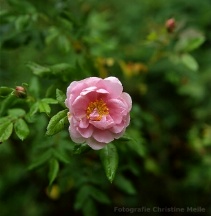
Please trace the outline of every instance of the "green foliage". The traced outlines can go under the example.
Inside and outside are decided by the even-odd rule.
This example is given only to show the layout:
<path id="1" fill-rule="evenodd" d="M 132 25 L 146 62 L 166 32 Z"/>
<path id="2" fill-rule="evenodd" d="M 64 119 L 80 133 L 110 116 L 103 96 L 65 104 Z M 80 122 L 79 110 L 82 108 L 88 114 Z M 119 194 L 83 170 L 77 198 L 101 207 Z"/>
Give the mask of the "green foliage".
<path id="1" fill-rule="evenodd" d="M 154 207 L 201 207 L 206 209 L 204 215 L 210 215 L 211 210 L 208 201 L 211 195 L 211 162 L 210 158 L 211 142 L 211 105 L 210 94 L 211 90 L 210 51 L 211 38 L 210 27 L 210 0 L 197 1 L 167 0 L 152 1 L 154 0 L 115 1 L 83 0 L 52 0 L 46 1 L 36 0 L 0 0 L 0 156 L 1 160 L 0 171 L 0 216 L 21 215 L 26 216 L 83 215 L 87 216 L 104 215 L 115 215 L 114 206 L 129 208 Z M 75 144 L 70 138 L 68 130 L 69 125 L 67 109 L 65 103 L 67 86 L 73 81 L 83 79 L 91 76 L 103 77 L 116 76 L 121 80 L 125 91 L 131 95 L 133 102 L 130 124 L 124 136 L 110 143 L 101 151 L 94 151 L 86 144 Z M 172 15 L 175 20 L 175 26 L 170 33 L 164 24 Z M 161 212 L 154 212 L 155 216 L 165 214 Z"/>
<path id="2" fill-rule="evenodd" d="M 22 140 L 23 140 L 28 136 L 30 132 L 28 127 L 26 123 L 23 119 L 19 119 L 15 122 L 14 127 L 14 129 L 18 137 Z"/>
<path id="3" fill-rule="evenodd" d="M 5 141 L 9 138 L 12 133 L 13 130 L 13 126 L 12 122 L 8 119 L 4 120 L 6 119 L 1 118 L 0 131 L 0 143 L 4 142 Z"/>
<path id="4" fill-rule="evenodd" d="M 0 86 L 0 97 L 5 97 L 9 95 L 11 92 L 12 94 L 13 89 L 11 88 L 6 87 L 2 86 L 1 88 Z"/>
<path id="5" fill-rule="evenodd" d="M 56 90 L 56 98 L 58 102 L 61 106 L 65 108 L 66 107 L 64 103 L 66 98 L 66 96 L 61 90 L 57 89 Z"/>
<path id="6" fill-rule="evenodd" d="M 57 176 L 59 171 L 59 164 L 57 160 L 55 159 L 51 159 L 50 163 L 49 164 L 49 168 L 50 166 L 49 171 L 49 185 L 51 185 L 53 183 Z"/>
<path id="7" fill-rule="evenodd" d="M 92 149 L 86 144 L 81 144 L 79 145 L 75 145 L 74 149 L 73 150 L 74 155 L 75 154 L 79 154 L 87 152 Z"/>
<path id="8" fill-rule="evenodd" d="M 46 134 L 49 135 L 53 135 L 61 131 L 62 130 L 63 130 L 65 123 L 67 123 L 68 122 L 67 117 L 67 109 L 64 110 L 59 112 L 51 118 L 47 127 L 47 131 Z"/>
<path id="9" fill-rule="evenodd" d="M 199 67 L 197 62 L 191 55 L 187 54 L 184 54 L 181 56 L 181 60 L 184 64 L 185 65 L 191 70 L 196 71 L 198 70 L 198 66 Z"/>
<path id="10" fill-rule="evenodd" d="M 116 170 L 118 166 L 118 155 L 116 147 L 111 142 L 110 144 L 105 146 L 101 151 L 100 153 L 102 161 L 108 180 L 112 183 L 113 180 L 115 176 Z"/>

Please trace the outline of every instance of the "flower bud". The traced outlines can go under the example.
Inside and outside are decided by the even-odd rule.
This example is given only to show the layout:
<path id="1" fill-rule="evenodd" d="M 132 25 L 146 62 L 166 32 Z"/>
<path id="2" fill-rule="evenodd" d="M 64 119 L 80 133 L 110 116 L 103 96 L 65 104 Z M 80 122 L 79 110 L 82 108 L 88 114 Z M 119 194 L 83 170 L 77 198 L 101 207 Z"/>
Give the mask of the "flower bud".
<path id="1" fill-rule="evenodd" d="M 171 18 L 167 20 L 165 24 L 165 26 L 168 32 L 171 33 L 173 32 L 176 26 L 176 23 L 174 18 Z"/>
<path id="2" fill-rule="evenodd" d="M 20 98 L 26 98 L 27 95 L 26 90 L 24 87 L 20 86 L 16 86 L 15 91 L 16 92 L 14 92 L 17 97 Z"/>

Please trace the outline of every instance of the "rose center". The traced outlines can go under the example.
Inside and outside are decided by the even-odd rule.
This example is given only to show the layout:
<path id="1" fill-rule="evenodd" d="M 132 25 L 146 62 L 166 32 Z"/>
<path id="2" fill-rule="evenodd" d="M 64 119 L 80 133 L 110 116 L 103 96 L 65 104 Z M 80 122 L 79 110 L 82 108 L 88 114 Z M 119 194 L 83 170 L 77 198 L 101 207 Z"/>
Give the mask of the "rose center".
<path id="1" fill-rule="evenodd" d="M 87 119 L 90 119 L 96 121 L 100 121 L 104 115 L 108 115 L 109 114 L 109 110 L 105 102 L 101 99 L 99 100 L 97 100 L 93 102 L 90 102 L 87 108 L 86 113 Z"/>

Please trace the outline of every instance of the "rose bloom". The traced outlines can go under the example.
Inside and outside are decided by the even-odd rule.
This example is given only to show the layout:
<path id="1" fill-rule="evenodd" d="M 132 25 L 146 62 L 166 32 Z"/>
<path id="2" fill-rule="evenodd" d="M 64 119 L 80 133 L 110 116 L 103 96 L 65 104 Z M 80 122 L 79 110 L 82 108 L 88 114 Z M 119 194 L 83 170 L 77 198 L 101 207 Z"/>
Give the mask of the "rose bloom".
<path id="1" fill-rule="evenodd" d="M 67 98 L 65 101 L 66 106 L 69 108 L 68 118 L 70 123 L 69 129 L 70 135 L 72 139 L 75 143 L 82 143 L 86 142 L 92 149 L 98 150 L 103 148 L 107 144 L 116 139 L 120 138 L 124 133 L 126 128 L 129 124 L 130 120 L 130 112 L 132 105 L 132 101 L 130 95 L 127 93 L 123 92 L 123 87 L 120 81 L 115 77 L 110 77 L 103 79 L 95 77 L 91 77 L 79 81 L 75 81 L 71 83 L 67 89 Z"/>

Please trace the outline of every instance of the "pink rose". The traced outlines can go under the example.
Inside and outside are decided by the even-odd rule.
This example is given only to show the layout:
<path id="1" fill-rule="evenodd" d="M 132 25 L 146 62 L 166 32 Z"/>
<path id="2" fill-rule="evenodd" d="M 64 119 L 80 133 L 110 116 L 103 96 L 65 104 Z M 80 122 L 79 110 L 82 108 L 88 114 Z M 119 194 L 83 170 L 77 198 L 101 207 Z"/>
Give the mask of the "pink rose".
<path id="1" fill-rule="evenodd" d="M 98 150 L 103 148 L 107 144 L 116 139 L 120 138 L 124 133 L 126 128 L 129 124 L 130 120 L 130 116 L 129 113 L 131 109 L 132 103 L 131 97 L 127 93 L 123 92 L 123 88 L 121 82 L 115 77 L 110 77 L 103 79 L 95 77 L 91 77 L 79 81 L 75 81 L 71 83 L 67 89 L 67 98 L 65 102 L 66 105 L 69 109 L 68 117 L 70 124 L 69 129 L 70 135 L 72 139 L 75 143 L 82 143 L 86 142 L 92 149 Z"/>

